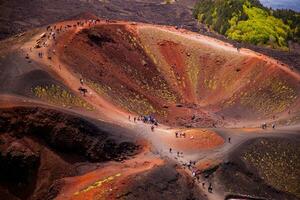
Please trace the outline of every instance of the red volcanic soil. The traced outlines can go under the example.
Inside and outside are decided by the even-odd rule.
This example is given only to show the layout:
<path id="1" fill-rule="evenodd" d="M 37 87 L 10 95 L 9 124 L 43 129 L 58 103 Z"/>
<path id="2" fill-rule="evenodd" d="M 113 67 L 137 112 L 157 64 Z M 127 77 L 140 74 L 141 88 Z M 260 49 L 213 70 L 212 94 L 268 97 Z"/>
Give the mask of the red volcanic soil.
<path id="1" fill-rule="evenodd" d="M 118 199 L 122 195 L 123 191 L 127 186 L 130 180 L 130 176 L 146 171 L 159 166 L 163 164 L 163 160 L 156 158 L 147 158 L 137 157 L 139 158 L 132 159 L 123 163 L 107 163 L 100 168 L 93 171 L 80 176 L 65 178 L 64 179 L 66 186 L 61 189 L 60 195 L 55 198 L 59 200 L 68 199 L 72 200 L 93 199 Z"/>
<path id="2" fill-rule="evenodd" d="M 182 126 L 218 126 L 231 123 L 233 121 L 254 121 L 258 119 L 269 119 L 274 115 L 281 115 L 293 107 L 297 108 L 295 112 L 299 112 L 299 75 L 276 61 L 259 54 L 246 50 L 238 51 L 230 45 L 212 39 L 187 32 L 175 30 L 171 28 L 124 22 L 106 23 L 101 22 L 94 26 L 81 28 L 75 32 L 67 31 L 58 38 L 58 43 L 65 44 L 64 48 L 58 49 L 60 61 L 66 64 L 69 68 L 78 78 L 82 77 L 91 88 L 120 108 L 141 115 L 153 115 L 163 123 Z"/>
<path id="3" fill-rule="evenodd" d="M 183 132 L 186 134 L 185 138 L 179 136 L 178 138 L 175 137 L 175 133 L 171 135 L 164 136 L 162 137 L 162 141 L 163 141 L 171 147 L 169 148 L 176 149 L 180 149 L 187 152 L 195 152 L 195 151 L 211 149 L 215 148 L 223 144 L 224 143 L 224 139 L 216 133 L 212 131 L 208 130 L 194 129 L 189 129 L 191 130 L 186 130 L 180 131 L 178 132 Z"/>
<path id="4" fill-rule="evenodd" d="M 49 27 L 47 31 L 43 29 L 1 42 L 0 60 L 3 64 L 0 87 L 1 96 L 0 143 L 1 152 L 0 156 L 0 172 L 5 176 L 0 188 L 0 193 L 12 198 L 16 197 L 38 199 L 42 197 L 50 199 L 58 195 L 58 199 L 90 199 L 95 198 L 114 199 L 118 198 L 133 199 L 174 199 L 174 195 L 180 199 L 206 199 L 195 186 L 196 179 L 191 180 L 188 174 L 197 169 L 210 175 L 215 172 L 228 153 L 251 137 L 257 137 L 257 129 L 241 129 L 231 130 L 216 129 L 205 130 L 198 127 L 216 127 L 232 125 L 243 126 L 247 123 L 257 126 L 266 121 L 270 123 L 292 119 L 299 124 L 300 102 L 300 75 L 278 61 L 245 49 L 238 50 L 229 44 L 210 38 L 172 27 L 117 21 L 97 20 L 63 21 Z M 150 131 L 151 125 L 138 121 L 128 120 L 128 116 L 152 115 L 159 120 L 159 126 Z M 175 130 L 185 131 L 186 138 L 175 138 Z M 207 194 L 210 199 L 224 199 L 224 194 Z M 138 141 L 146 139 L 151 145 L 141 152 L 139 146 L 148 147 Z M 78 87 L 84 87 L 88 91 L 85 96 L 79 94 Z M 195 166 L 187 166 L 188 161 L 198 161 Z M 224 141 L 229 137 L 235 137 L 230 144 Z M 83 108 L 87 104 L 93 108 L 87 111 Z M 6 175 L 15 173 L 16 177 L 12 178 Z M 21 182 L 21 186 L 13 187 L 17 182 Z M 183 152 L 179 157 L 174 152 Z M 37 94 L 34 89 L 41 86 Z M 241 134 L 245 132 L 256 132 L 252 134 Z M 41 87 L 51 85 L 60 87 Z M 167 159 L 162 160 L 159 155 Z"/>
<path id="5" fill-rule="evenodd" d="M 0 108 L 1 121 L 0 119 L 0 148 L 1 152 L 0 157 L 0 195 L 1 199 L 12 199 L 16 198 L 25 199 L 29 198 L 38 199 L 50 198 L 56 195 L 62 183 L 59 179 L 68 176 L 73 176 L 78 174 L 75 163 L 88 161 L 93 162 L 116 160 L 120 161 L 126 159 L 124 154 L 132 155 L 137 154 L 138 146 L 116 133 L 117 129 L 116 125 L 110 127 L 109 125 L 104 123 L 98 126 L 86 120 L 73 115 L 52 109 L 47 108 L 27 106 L 13 107 Z M 126 130 L 122 128 L 123 134 Z"/>
<path id="6" fill-rule="evenodd" d="M 185 47 L 177 43 L 175 43 L 171 41 L 161 41 L 163 42 L 159 43 L 160 48 L 160 52 L 168 64 L 172 69 L 175 77 L 176 75 L 176 80 L 175 84 L 178 89 L 179 87 L 181 92 L 182 90 L 182 96 L 184 97 L 184 101 L 191 103 L 192 103 L 196 100 L 195 99 L 192 93 L 190 82 L 183 81 L 187 79 L 188 79 L 187 75 L 184 70 L 185 70 L 184 55 L 181 53 L 185 51 Z"/>

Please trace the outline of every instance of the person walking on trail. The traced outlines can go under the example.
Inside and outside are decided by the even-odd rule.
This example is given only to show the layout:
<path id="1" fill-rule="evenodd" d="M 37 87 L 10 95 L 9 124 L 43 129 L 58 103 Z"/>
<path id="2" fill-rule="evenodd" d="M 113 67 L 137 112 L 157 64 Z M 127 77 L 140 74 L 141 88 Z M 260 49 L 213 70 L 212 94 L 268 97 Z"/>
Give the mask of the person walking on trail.
<path id="1" fill-rule="evenodd" d="M 169 151 L 169 153 L 172 153 L 172 148 L 170 148 Z"/>
<path id="2" fill-rule="evenodd" d="M 212 193 L 213 188 L 212 190 L 212 184 L 210 183 L 208 188 L 208 192 L 211 193 Z"/>
<path id="3" fill-rule="evenodd" d="M 79 90 L 82 95 L 83 93 L 83 96 L 86 96 L 87 91 L 88 92 L 86 88 L 79 87 L 79 89 L 77 90 Z"/>
<path id="4" fill-rule="evenodd" d="M 272 128 L 275 129 L 275 124 L 272 124 Z"/>
<path id="5" fill-rule="evenodd" d="M 151 129 L 151 131 L 154 132 L 154 126 L 152 124 Z"/>
<path id="6" fill-rule="evenodd" d="M 84 83 L 84 81 L 81 77 L 80 80 L 81 85 L 85 84 Z"/>
<path id="7" fill-rule="evenodd" d="M 134 117 L 134 124 L 136 121 L 136 117 Z"/>
<path id="8" fill-rule="evenodd" d="M 129 114 L 128 119 L 130 122 L 130 118 L 131 118 Z"/>
<path id="9" fill-rule="evenodd" d="M 193 169 L 192 174 L 193 179 L 196 175 L 196 173 Z"/>
<path id="10" fill-rule="evenodd" d="M 177 139 L 178 137 L 178 132 L 175 132 L 175 135 Z"/>
<path id="11" fill-rule="evenodd" d="M 228 139 L 228 143 L 231 143 L 231 138 L 229 137 Z"/>

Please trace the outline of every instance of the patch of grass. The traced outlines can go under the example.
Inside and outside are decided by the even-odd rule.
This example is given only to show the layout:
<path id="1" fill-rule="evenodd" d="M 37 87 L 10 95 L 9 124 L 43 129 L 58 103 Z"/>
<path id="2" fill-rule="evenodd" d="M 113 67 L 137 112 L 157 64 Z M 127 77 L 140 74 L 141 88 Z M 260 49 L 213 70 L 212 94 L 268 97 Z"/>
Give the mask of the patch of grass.
<path id="1" fill-rule="evenodd" d="M 277 77 L 269 77 L 260 83 L 260 88 L 256 84 L 252 89 L 246 90 L 244 89 L 235 93 L 228 99 L 222 102 L 224 108 L 229 107 L 239 103 L 244 106 L 250 109 L 259 114 L 261 114 L 267 117 L 273 115 L 273 114 L 282 112 L 289 108 L 289 106 L 295 102 L 298 97 L 296 90 L 289 84 L 285 81 Z M 251 78 L 253 74 L 259 73 L 255 70 L 250 75 Z M 252 82 L 255 84 L 255 81 Z"/>
<path id="2" fill-rule="evenodd" d="M 274 187 L 279 190 L 287 192 L 294 194 L 298 197 L 300 197 L 300 189 L 299 185 L 300 175 L 300 148 L 299 144 L 285 140 L 279 139 L 259 139 L 252 145 L 243 153 L 242 158 L 244 162 L 248 163 L 253 166 L 257 169 L 261 178 Z"/>
<path id="3" fill-rule="evenodd" d="M 32 89 L 32 91 L 34 95 L 41 99 L 53 104 L 65 107 L 80 107 L 90 111 L 94 110 L 93 106 L 92 106 L 85 101 L 78 97 L 72 94 L 68 91 L 57 85 L 52 84 L 52 85 L 41 86 L 37 86 Z"/>
<path id="4" fill-rule="evenodd" d="M 74 193 L 75 196 L 83 193 L 89 192 L 89 191 L 102 186 L 103 185 L 113 181 L 117 178 L 121 176 L 121 173 L 119 173 L 114 175 L 113 175 L 97 181 L 92 184 L 89 186 L 81 190 Z"/>
<path id="5" fill-rule="evenodd" d="M 162 116 L 166 116 L 166 112 L 160 109 L 156 109 L 156 107 L 143 95 L 130 90 L 125 86 L 121 85 L 118 89 L 114 89 L 107 85 L 98 83 L 88 80 L 84 81 L 93 88 L 94 88 L 96 92 L 107 97 L 109 99 L 114 103 L 120 107 L 120 108 L 125 109 L 130 112 L 136 113 L 140 115 L 158 114 Z"/>
<path id="6" fill-rule="evenodd" d="M 213 78 L 211 79 L 205 79 L 204 81 L 204 85 L 205 85 L 207 89 L 214 90 L 217 88 L 217 81 Z"/>
<path id="7" fill-rule="evenodd" d="M 266 80 L 265 82 L 260 85 L 264 86 L 262 87 L 245 92 L 241 96 L 241 104 L 255 109 L 255 110 L 266 115 L 269 115 L 282 112 L 288 108 L 297 98 L 297 94 L 295 90 L 289 85 L 285 82 L 277 78 L 272 77 Z"/>

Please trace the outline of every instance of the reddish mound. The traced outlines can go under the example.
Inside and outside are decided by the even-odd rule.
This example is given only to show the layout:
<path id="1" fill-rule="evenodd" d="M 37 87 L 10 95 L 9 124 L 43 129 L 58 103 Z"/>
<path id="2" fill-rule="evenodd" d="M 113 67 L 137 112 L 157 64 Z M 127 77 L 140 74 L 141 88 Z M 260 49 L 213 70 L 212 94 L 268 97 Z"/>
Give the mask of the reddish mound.
<path id="1" fill-rule="evenodd" d="M 180 137 L 176 138 L 175 135 L 162 136 L 162 140 L 169 146 L 173 149 L 181 149 L 182 151 L 189 152 L 195 152 L 201 150 L 214 148 L 223 144 L 224 143 L 224 139 L 220 136 L 214 132 L 209 130 L 204 130 L 193 129 L 185 131 L 186 136 L 185 138 Z"/>

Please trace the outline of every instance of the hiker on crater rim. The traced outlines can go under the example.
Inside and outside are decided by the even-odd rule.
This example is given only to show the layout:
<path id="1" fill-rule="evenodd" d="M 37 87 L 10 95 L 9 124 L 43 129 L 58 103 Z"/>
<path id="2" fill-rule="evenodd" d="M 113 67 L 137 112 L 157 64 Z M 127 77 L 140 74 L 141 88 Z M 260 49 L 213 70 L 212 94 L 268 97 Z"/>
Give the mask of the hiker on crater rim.
<path id="1" fill-rule="evenodd" d="M 267 128 L 267 124 L 265 123 L 262 124 L 262 129 L 266 129 Z"/>
<path id="2" fill-rule="evenodd" d="M 86 88 L 79 87 L 79 89 L 77 90 L 79 90 L 82 95 L 83 93 L 83 96 L 86 96 L 87 91 L 88 92 Z"/>

